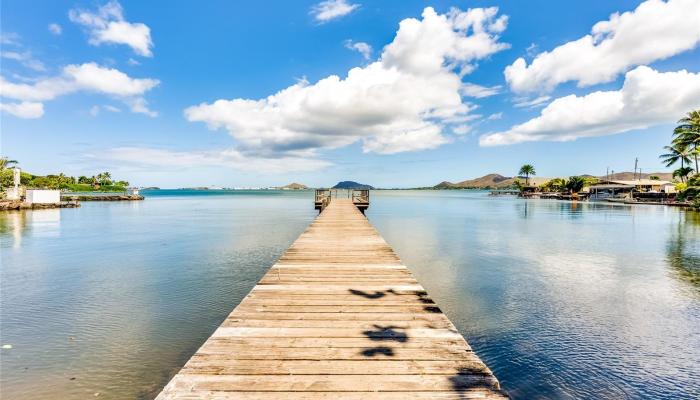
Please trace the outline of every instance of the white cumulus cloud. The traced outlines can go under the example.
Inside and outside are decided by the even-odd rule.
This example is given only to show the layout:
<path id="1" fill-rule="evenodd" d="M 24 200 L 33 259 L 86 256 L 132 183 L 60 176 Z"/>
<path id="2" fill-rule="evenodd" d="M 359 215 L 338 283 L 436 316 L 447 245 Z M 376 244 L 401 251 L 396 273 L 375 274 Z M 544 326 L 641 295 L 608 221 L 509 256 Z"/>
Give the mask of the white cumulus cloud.
<path id="1" fill-rule="evenodd" d="M 385 47 L 379 59 L 364 67 L 351 69 L 345 77 L 333 75 L 314 83 L 302 81 L 262 99 L 222 99 L 189 107 L 184 111 L 187 120 L 204 122 L 212 129 L 225 128 L 236 140 L 238 149 L 247 154 L 277 154 L 315 156 L 318 150 L 338 148 L 361 140 L 365 152 L 375 152 L 385 154 L 435 148 L 451 140 L 444 132 L 473 118 L 468 114 L 475 107 L 462 99 L 463 84 L 460 73 L 473 68 L 476 61 L 508 47 L 499 41 L 498 33 L 505 29 L 507 18 L 497 16 L 497 8 L 453 10 L 446 15 L 439 15 L 431 8 L 425 8 L 421 19 L 403 19 L 393 41 Z"/>
<path id="2" fill-rule="evenodd" d="M 51 23 L 48 25 L 48 29 L 50 32 L 51 33 L 55 35 L 58 35 L 62 34 L 62 28 L 59 24 L 55 23 Z"/>
<path id="3" fill-rule="evenodd" d="M 533 98 L 523 97 L 518 97 L 514 99 L 514 106 L 517 108 L 531 108 L 544 106 L 544 105 L 551 100 L 551 96 L 547 95 L 544 95 Z"/>
<path id="4" fill-rule="evenodd" d="M 64 67 L 61 75 L 40 79 L 32 83 L 13 83 L 0 76 L 0 96 L 23 101 L 43 102 L 52 100 L 60 96 L 82 91 L 104 94 L 114 97 L 130 105 L 133 111 L 152 115 L 153 111 L 147 110 L 145 101 L 142 97 L 145 93 L 158 85 L 159 81 L 155 79 L 139 79 L 130 77 L 126 74 L 116 69 L 102 67 L 94 63 L 85 63 L 78 65 L 69 65 Z M 139 107 L 134 107 L 135 103 Z"/>
<path id="5" fill-rule="evenodd" d="M 329 161 L 296 156 L 270 157 L 250 157 L 235 149 L 207 151 L 177 151 L 157 148 L 139 147 L 120 147 L 105 150 L 96 155 L 87 154 L 89 158 L 99 158 L 146 168 L 153 167 L 187 168 L 213 166 L 217 167 L 228 166 L 240 170 L 265 173 L 303 172 L 318 170 L 332 165 Z"/>
<path id="6" fill-rule="evenodd" d="M 364 42 L 354 42 L 351 40 L 345 40 L 345 47 L 351 50 L 359 52 L 365 60 L 369 60 L 371 56 L 372 52 L 372 46 Z"/>
<path id="7" fill-rule="evenodd" d="M 499 85 L 488 87 L 466 82 L 462 86 L 462 94 L 468 97 L 479 98 L 489 97 L 498 94 L 501 90 L 501 86 Z"/>
<path id="8" fill-rule="evenodd" d="M 312 7 L 310 12 L 318 22 L 327 22 L 331 20 L 339 18 L 350 13 L 359 7 L 360 7 L 360 4 L 355 4 L 349 3 L 345 0 L 326 0 L 317 4 Z"/>
<path id="9" fill-rule="evenodd" d="M 20 102 L 18 103 L 0 103 L 0 110 L 6 112 L 19 118 L 28 119 L 33 119 L 40 118 L 44 113 L 43 104 L 39 102 Z"/>
<path id="10" fill-rule="evenodd" d="M 487 119 L 488 120 L 498 120 L 502 119 L 503 115 L 503 113 L 501 112 L 497 113 L 494 113 L 488 116 Z"/>
<path id="11" fill-rule="evenodd" d="M 46 71 L 46 68 L 42 62 L 33 58 L 30 52 L 3 51 L 0 54 L 3 58 L 14 60 L 18 62 L 24 66 L 35 71 L 42 72 Z"/>
<path id="12" fill-rule="evenodd" d="M 529 66 L 524 58 L 519 58 L 504 70 L 505 77 L 512 90 L 519 92 L 551 90 L 559 84 L 569 81 L 576 81 L 579 87 L 612 81 L 620 74 L 632 67 L 667 58 L 697 46 L 700 41 L 700 0 L 647 0 L 638 6 L 635 10 L 621 14 L 615 13 L 607 20 L 596 23 L 593 27 L 591 33 L 577 40 L 566 43 L 550 51 L 538 54 Z"/>
<path id="13" fill-rule="evenodd" d="M 103 110 L 108 111 L 114 113 L 119 113 L 122 111 L 119 108 L 111 105 L 96 105 L 92 107 L 91 108 L 89 112 L 93 117 L 99 115 L 100 111 Z"/>
<path id="14" fill-rule="evenodd" d="M 487 134 L 480 137 L 480 145 L 485 146 L 506 145 L 531 141 L 570 141 L 578 138 L 610 135 L 648 127 L 656 124 L 676 121 L 689 110 L 700 108 L 700 73 L 694 73 L 683 70 L 675 72 L 660 72 L 645 66 L 640 66 L 626 73 L 623 87 L 616 91 L 598 91 L 582 96 L 571 95 L 554 100 L 542 110 L 540 115 L 522 124 L 513 126 L 507 131 Z"/>
<path id="15" fill-rule="evenodd" d="M 129 46 L 138 54 L 142 56 L 151 57 L 153 44 L 150 33 L 150 28 L 146 25 L 142 23 L 131 23 L 125 20 L 122 6 L 117 1 L 113 0 L 100 7 L 95 12 L 75 9 L 69 11 L 69 17 L 71 21 L 87 28 L 89 32 L 90 38 L 89 43 L 97 46 L 104 43 L 121 44 Z"/>

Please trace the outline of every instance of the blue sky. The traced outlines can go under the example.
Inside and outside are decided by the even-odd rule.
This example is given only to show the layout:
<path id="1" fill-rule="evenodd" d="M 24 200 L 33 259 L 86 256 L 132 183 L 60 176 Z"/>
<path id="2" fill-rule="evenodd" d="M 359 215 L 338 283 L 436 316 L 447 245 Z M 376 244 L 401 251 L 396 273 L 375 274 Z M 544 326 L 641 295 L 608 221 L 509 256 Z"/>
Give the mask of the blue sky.
<path id="1" fill-rule="evenodd" d="M 92 175 L 104 170 L 138 185 L 169 187 L 202 185 L 235 186 L 280 185 L 295 181 L 315 186 L 331 185 L 340 180 L 354 180 L 384 187 L 430 186 L 444 180 L 458 181 L 494 172 L 512 177 L 524 162 L 535 164 L 539 176 L 563 176 L 632 170 L 637 156 L 643 171 L 665 171 L 658 158 L 678 117 L 700 105 L 700 11 L 697 0 L 564 2 L 548 1 L 406 1 L 248 2 L 212 1 L 165 3 L 130 1 L 43 1 L 40 5 L 14 0 L 2 2 L 1 115 L 2 155 L 19 160 L 22 168 L 40 175 L 62 171 L 74 175 Z"/>

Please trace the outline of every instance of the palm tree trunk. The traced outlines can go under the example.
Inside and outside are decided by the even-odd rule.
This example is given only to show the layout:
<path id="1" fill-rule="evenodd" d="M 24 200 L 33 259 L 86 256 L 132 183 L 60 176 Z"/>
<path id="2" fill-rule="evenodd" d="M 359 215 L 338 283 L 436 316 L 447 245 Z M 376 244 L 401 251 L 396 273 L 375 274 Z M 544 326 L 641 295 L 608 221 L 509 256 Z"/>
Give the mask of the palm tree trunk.
<path id="1" fill-rule="evenodd" d="M 682 157 L 681 160 L 681 171 L 684 167 L 684 161 Z M 682 183 L 685 183 L 685 180 L 683 175 L 681 175 L 681 179 Z"/>

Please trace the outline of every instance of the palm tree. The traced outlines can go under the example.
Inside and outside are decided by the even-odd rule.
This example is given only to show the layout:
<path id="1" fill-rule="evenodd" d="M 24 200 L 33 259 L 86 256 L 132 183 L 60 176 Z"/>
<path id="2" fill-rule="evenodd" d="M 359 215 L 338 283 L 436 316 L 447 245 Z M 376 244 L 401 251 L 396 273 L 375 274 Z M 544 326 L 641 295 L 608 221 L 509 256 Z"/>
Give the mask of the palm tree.
<path id="1" fill-rule="evenodd" d="M 99 174 L 98 174 L 96 178 L 100 185 L 110 185 L 111 183 L 111 174 L 108 172 L 103 172 Z"/>
<path id="2" fill-rule="evenodd" d="M 690 156 L 693 152 L 687 146 L 680 143 L 673 143 L 673 146 L 664 146 L 664 149 L 668 152 L 659 156 L 666 165 L 666 167 L 670 167 L 680 160 L 681 169 L 685 167 L 685 163 L 689 165 L 691 163 Z"/>
<path id="3" fill-rule="evenodd" d="M 695 166 L 695 172 L 700 174 L 700 170 L 698 167 L 698 156 L 700 153 L 700 110 L 694 110 L 687 113 L 685 117 L 681 118 L 678 122 L 679 125 L 675 128 L 673 133 L 675 137 L 673 141 L 674 144 L 679 144 L 685 147 L 691 147 L 693 151 L 689 154 L 694 158 Z"/>
<path id="4" fill-rule="evenodd" d="M 18 164 L 18 161 L 9 159 L 8 157 L 0 157 L 0 170 L 3 170 L 10 167 Z"/>
<path id="5" fill-rule="evenodd" d="M 681 179 L 681 182 L 685 183 L 687 179 L 687 176 L 693 172 L 693 168 L 689 167 L 682 167 L 673 171 L 673 178 L 678 177 Z"/>
<path id="6" fill-rule="evenodd" d="M 519 171 L 519 175 L 523 176 L 524 174 L 526 182 L 526 185 L 529 186 L 529 179 L 530 175 L 536 175 L 536 172 L 534 166 L 530 164 L 526 164 L 521 167 Z"/>
<path id="7" fill-rule="evenodd" d="M 568 180 L 565 185 L 566 189 L 570 191 L 573 194 L 579 193 L 584 187 L 586 182 L 584 177 L 578 176 L 573 176 L 568 179 Z"/>

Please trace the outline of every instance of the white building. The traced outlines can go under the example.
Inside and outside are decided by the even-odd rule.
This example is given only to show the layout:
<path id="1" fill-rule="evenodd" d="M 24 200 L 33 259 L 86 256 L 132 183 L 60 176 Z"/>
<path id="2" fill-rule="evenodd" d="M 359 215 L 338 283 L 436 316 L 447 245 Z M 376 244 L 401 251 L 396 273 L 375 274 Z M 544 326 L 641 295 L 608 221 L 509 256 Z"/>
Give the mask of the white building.
<path id="1" fill-rule="evenodd" d="M 31 190 L 26 190 L 25 202 L 29 203 L 38 204 L 53 204 L 60 203 L 60 190 Z"/>

